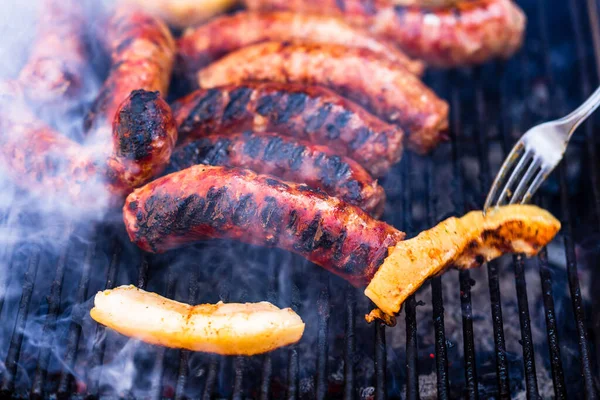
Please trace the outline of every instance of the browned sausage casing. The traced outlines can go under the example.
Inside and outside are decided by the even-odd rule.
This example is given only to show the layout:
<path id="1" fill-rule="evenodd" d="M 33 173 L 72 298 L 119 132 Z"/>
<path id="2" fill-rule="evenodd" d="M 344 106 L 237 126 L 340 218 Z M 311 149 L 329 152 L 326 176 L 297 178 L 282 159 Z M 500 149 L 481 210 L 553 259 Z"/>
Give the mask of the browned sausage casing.
<path id="1" fill-rule="evenodd" d="M 406 70 L 366 49 L 349 48 L 338 45 L 267 42 L 246 47 L 229 54 L 198 72 L 199 87 L 208 88 L 254 80 L 296 83 L 326 86 L 360 104 L 386 121 L 400 125 L 407 132 L 410 147 L 421 153 L 429 151 L 443 139 L 442 131 L 448 128 L 448 104 L 439 98 L 414 75 Z"/>
<path id="2" fill-rule="evenodd" d="M 263 133 L 247 132 L 234 134 L 210 135 L 192 142 L 174 151 L 167 172 L 178 171 L 197 164 L 225 166 L 247 168 L 261 174 L 268 174 L 287 181 L 304 183 L 311 187 L 321 189 L 330 195 L 337 197 L 346 202 L 359 207 L 376 217 L 380 216 L 383 211 L 385 196 L 383 188 L 356 162 L 348 158 L 335 155 L 326 147 L 317 145 L 272 133 Z"/>
<path id="3" fill-rule="evenodd" d="M 356 161 L 375 176 L 381 176 L 401 158 L 403 135 L 402 130 L 375 117 L 361 107 L 323 87 L 267 82 L 249 82 L 239 85 L 232 85 L 197 91 L 173 104 L 173 111 L 179 130 L 179 142 L 185 142 L 217 133 L 240 132 L 247 130 L 275 132 L 329 147 L 335 153 L 348 156 Z"/>
<path id="4" fill-rule="evenodd" d="M 122 103 L 115 125 L 114 147 L 102 143 L 95 147 L 85 147 L 54 130 L 35 116 L 25 105 L 17 85 L 2 84 L 0 88 L 0 160 L 7 173 L 16 184 L 30 191 L 73 207 L 101 212 L 102 207 L 113 204 L 131 191 L 134 186 L 142 184 L 161 171 L 168 161 L 176 135 L 176 126 L 169 107 L 159 96 L 157 92 L 136 91 Z"/>
<path id="5" fill-rule="evenodd" d="M 245 0 L 248 7 L 253 10 L 284 10 L 305 13 L 316 13 L 343 18 L 352 25 L 369 29 L 372 33 L 395 42 L 411 56 L 421 59 L 434 66 L 448 67 L 480 63 L 495 57 L 509 58 L 520 46 L 524 35 L 526 19 L 521 9 L 510 0 L 484 0 L 462 1 L 453 6 L 434 10 L 398 4 L 387 0 Z"/>
<path id="6" fill-rule="evenodd" d="M 90 72 L 84 40 L 85 26 L 85 20 L 83 10 L 79 0 L 45 0 L 42 5 L 37 23 L 37 33 L 28 62 L 21 71 L 19 79 L 29 99 L 44 106 L 58 107 L 71 100 L 77 99 L 84 84 L 85 75 Z"/>
<path id="7" fill-rule="evenodd" d="M 149 91 L 158 91 L 165 98 L 173 65 L 175 49 L 174 41 L 166 25 L 159 20 L 139 11 L 132 11 L 126 7 L 118 8 L 106 25 L 106 41 L 111 57 L 111 69 L 100 91 L 85 120 L 85 127 L 87 131 L 96 131 L 101 130 L 106 137 L 110 137 L 110 129 L 118 107 L 130 94 L 133 90 L 142 89 Z"/>
<path id="8" fill-rule="evenodd" d="M 199 165 L 158 179 L 135 191 L 127 197 L 123 210 L 124 221 L 131 240 L 146 251 L 161 252 L 207 238 L 229 238 L 252 244 L 277 247 L 300 254 L 309 260 L 343 277 L 356 286 L 365 286 L 388 254 L 388 248 L 404 238 L 404 234 L 383 222 L 371 218 L 364 211 L 302 184 L 294 184 L 277 180 L 267 175 L 261 175 L 242 169 Z"/>
<path id="9" fill-rule="evenodd" d="M 422 75 L 424 67 L 422 62 L 411 60 L 394 45 L 382 39 L 378 39 L 362 29 L 350 26 L 341 19 L 313 14 L 309 15 L 289 12 L 240 12 L 233 15 L 224 15 L 198 27 L 188 28 L 178 42 L 178 66 L 186 77 L 195 76 L 198 70 L 229 53 L 251 44 L 268 41 L 293 41 L 338 44 L 350 47 L 370 49 L 382 57 L 405 67 L 414 74 Z"/>
<path id="10" fill-rule="evenodd" d="M 168 163 L 177 138 L 177 127 L 170 108 L 166 102 L 161 98 L 159 92 L 150 92 L 142 90 L 136 90 L 118 107 L 113 126 L 113 145 L 112 154 L 108 161 L 109 182 L 121 192 L 128 193 L 131 189 L 139 186 L 147 182 L 162 171 Z"/>

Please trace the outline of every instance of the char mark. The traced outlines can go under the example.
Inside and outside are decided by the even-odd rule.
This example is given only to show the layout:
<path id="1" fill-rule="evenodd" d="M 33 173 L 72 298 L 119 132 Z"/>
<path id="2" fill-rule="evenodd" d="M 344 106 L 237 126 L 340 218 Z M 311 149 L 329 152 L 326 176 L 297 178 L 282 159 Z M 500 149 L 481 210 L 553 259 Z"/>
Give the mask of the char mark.
<path id="1" fill-rule="evenodd" d="M 369 128 L 365 127 L 361 127 L 356 131 L 356 135 L 354 139 L 350 144 L 351 148 L 354 150 L 356 150 L 366 143 L 366 142 L 373 134 L 373 133 Z"/>
<path id="2" fill-rule="evenodd" d="M 277 109 L 277 106 L 283 96 L 283 92 L 276 92 L 276 93 L 264 95 L 258 99 L 256 109 L 257 113 L 263 116 L 268 116 Z"/>
<path id="3" fill-rule="evenodd" d="M 254 217 L 258 208 L 256 203 L 253 198 L 253 194 L 247 194 L 241 197 L 234 208 L 233 212 L 232 221 L 236 226 L 243 227 L 247 226 Z"/>
<path id="4" fill-rule="evenodd" d="M 198 100 L 196 105 L 193 107 L 188 116 L 181 125 L 179 129 L 180 133 L 189 133 L 204 122 L 213 119 L 222 100 L 222 92 L 218 89 L 214 88 L 207 91 L 202 98 Z"/>
<path id="5" fill-rule="evenodd" d="M 284 109 L 279 112 L 277 116 L 277 123 L 285 123 L 289 121 L 293 117 L 301 113 L 304 109 L 308 98 L 306 94 L 302 93 L 292 93 L 287 96 L 287 103 Z"/>
<path id="6" fill-rule="evenodd" d="M 305 132 L 312 133 L 320 129 L 329 115 L 333 106 L 331 103 L 326 103 L 321 107 L 312 115 L 305 119 L 306 124 L 305 127 Z"/>
<path id="7" fill-rule="evenodd" d="M 117 126 L 117 132 L 119 156 L 134 160 L 141 160 L 151 155 L 153 139 L 161 134 L 161 129 L 163 113 L 159 106 L 158 108 L 155 103 L 159 96 L 159 92 L 151 92 L 143 90 L 134 90 L 129 97 L 129 101 L 119 112 L 119 123 Z"/>
<path id="8" fill-rule="evenodd" d="M 222 122 L 227 122 L 232 119 L 236 119 L 242 116 L 246 110 L 246 107 L 250 99 L 252 93 L 252 89 L 247 87 L 240 87 L 230 92 L 229 101 L 224 110 L 222 118 Z"/>
<path id="9" fill-rule="evenodd" d="M 260 213 L 260 219 L 265 231 L 269 231 L 266 236 L 266 245 L 274 245 L 277 243 L 282 222 L 283 222 L 283 211 L 281 207 L 277 202 L 275 198 L 271 196 L 264 197 L 264 206 Z"/>
<path id="10" fill-rule="evenodd" d="M 348 260 L 343 267 L 345 273 L 349 274 L 353 274 L 355 271 L 366 268 L 369 256 L 370 249 L 368 245 L 363 243 L 356 250 L 351 253 Z"/>

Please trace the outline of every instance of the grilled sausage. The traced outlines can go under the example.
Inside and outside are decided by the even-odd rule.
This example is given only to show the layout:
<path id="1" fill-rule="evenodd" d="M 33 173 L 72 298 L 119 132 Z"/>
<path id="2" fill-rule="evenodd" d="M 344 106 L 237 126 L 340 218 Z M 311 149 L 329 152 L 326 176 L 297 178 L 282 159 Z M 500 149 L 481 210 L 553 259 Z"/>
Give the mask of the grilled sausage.
<path id="1" fill-rule="evenodd" d="M 346 24 L 342 19 L 316 15 L 308 15 L 286 12 L 259 13 L 251 12 L 241 12 L 233 15 L 227 15 L 216 18 L 204 25 L 193 28 L 188 28 L 178 42 L 178 63 L 184 76 L 195 78 L 197 71 L 228 53 L 249 45 L 267 41 L 298 41 L 302 42 L 339 44 L 343 46 L 370 49 L 381 57 L 403 66 L 415 74 L 422 75 L 424 67 L 423 63 L 410 59 L 394 45 L 384 40 L 377 39 L 367 32 Z"/>
<path id="2" fill-rule="evenodd" d="M 254 80 L 313 84 L 326 86 L 362 105 L 386 121 L 400 125 L 407 133 L 410 147 L 421 153 L 428 152 L 443 139 L 442 132 L 448 128 L 448 104 L 440 99 L 413 74 L 389 61 L 379 58 L 375 53 L 365 49 L 348 48 L 338 45 L 312 44 L 293 44 L 274 42 L 267 42 L 246 47 L 230 54 L 210 65 L 198 73 L 198 80 L 200 87 L 207 88 L 230 84 L 239 84 L 245 81 Z"/>
<path id="3" fill-rule="evenodd" d="M 133 90 L 142 89 L 149 91 L 159 91 L 165 98 L 169 82 L 175 53 L 174 41 L 167 27 L 159 20 L 138 11 L 132 11 L 126 7 L 118 8 L 109 20 L 106 27 L 106 41 L 111 57 L 111 70 L 89 112 L 85 119 L 84 126 L 87 131 L 101 131 L 101 135 L 109 137 L 112 124 L 117 108 L 130 94 Z"/>
<path id="4" fill-rule="evenodd" d="M 201 22 L 230 9 L 238 4 L 238 0 L 154 0 L 150 1 L 146 0 L 124 0 L 124 2 L 143 9 L 164 19 L 170 25 L 180 28 L 184 28 Z"/>
<path id="5" fill-rule="evenodd" d="M 176 127 L 167 104 L 155 93 L 136 91 L 121 105 L 115 125 L 114 145 L 101 143 L 96 146 L 87 147 L 69 139 L 40 121 L 25 105 L 17 85 L 3 85 L 0 89 L 0 158 L 7 173 L 16 184 L 38 194 L 64 202 L 72 207 L 98 211 L 107 204 L 113 204 L 131 191 L 133 186 L 143 184 L 167 164 L 176 135 Z"/>
<path id="6" fill-rule="evenodd" d="M 42 4 L 40 15 L 37 25 L 37 35 L 33 45 L 29 59 L 20 74 L 19 79 L 29 99 L 35 103 L 45 107 L 66 107 L 65 103 L 70 103 L 79 99 L 86 77 L 89 72 L 86 48 L 84 42 L 84 13 L 79 0 L 45 0 Z"/>
<path id="7" fill-rule="evenodd" d="M 346 202 L 359 207 L 377 218 L 382 214 L 385 201 L 385 194 L 382 187 L 356 162 L 348 158 L 335 155 L 325 146 L 320 146 L 271 133 L 257 133 L 247 132 L 235 134 L 210 135 L 192 142 L 174 151 L 167 172 L 175 172 L 197 164 L 214 165 L 247 168 L 261 174 L 268 174 L 287 181 L 304 183 L 311 187 L 321 189 L 330 195 L 337 197 Z"/>
<path id="8" fill-rule="evenodd" d="M 159 92 L 149 92 L 142 90 L 135 90 L 117 109 L 113 127 L 113 145 L 112 154 L 108 160 L 109 183 L 123 193 L 129 193 L 130 190 L 147 182 L 152 178 L 162 172 L 168 163 L 177 138 L 177 127 L 170 108 L 166 102 L 161 98 Z"/>
<path id="9" fill-rule="evenodd" d="M 161 252 L 202 239 L 213 238 L 228 238 L 259 245 L 274 246 L 300 254 L 309 260 L 343 277 L 359 287 L 367 284 L 387 254 L 387 248 L 404 238 L 404 234 L 383 222 L 373 219 L 360 209 L 305 185 L 283 182 L 266 175 L 259 175 L 248 170 L 214 166 L 197 165 L 158 179 L 136 190 L 127 197 L 123 210 L 124 220 L 130 239 L 144 250 L 154 252 Z"/>
<path id="10" fill-rule="evenodd" d="M 434 66 L 447 67 L 481 63 L 495 57 L 508 58 L 521 46 L 524 34 L 526 19 L 521 9 L 510 0 L 476 0 L 459 2 L 453 6 L 437 10 L 415 7 L 409 7 L 386 0 L 246 0 L 247 6 L 253 10 L 283 10 L 307 13 L 316 13 L 343 18 L 352 25 L 368 29 L 375 35 L 394 41 L 411 56 L 421 59 Z"/>
<path id="11" fill-rule="evenodd" d="M 381 176 L 401 158 L 403 134 L 402 130 L 375 117 L 359 106 L 322 87 L 268 82 L 258 83 L 254 82 L 197 91 L 173 104 L 173 111 L 179 130 L 179 141 L 183 143 L 217 133 L 240 132 L 247 130 L 275 132 L 326 146 L 339 155 L 346 155 L 356 161 L 375 176 Z"/>

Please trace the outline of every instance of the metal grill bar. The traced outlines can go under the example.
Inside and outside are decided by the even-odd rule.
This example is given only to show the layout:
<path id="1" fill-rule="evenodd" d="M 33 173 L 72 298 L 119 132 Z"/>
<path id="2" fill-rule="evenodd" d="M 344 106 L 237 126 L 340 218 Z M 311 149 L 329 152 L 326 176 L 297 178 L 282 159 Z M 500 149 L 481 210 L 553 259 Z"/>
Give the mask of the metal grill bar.
<path id="1" fill-rule="evenodd" d="M 498 386 L 498 395 L 500 399 L 510 399 L 509 372 L 506 354 L 506 349 L 500 291 L 498 265 L 497 261 L 487 262 L 488 281 L 494 338 L 496 365 L 496 371 Z M 477 117 L 477 123 L 479 130 L 477 137 L 479 163 L 481 171 L 479 175 L 480 185 L 480 191 L 483 195 L 490 186 L 492 181 L 490 168 L 487 155 L 487 148 L 484 135 L 485 118 L 486 114 L 481 75 L 478 70 L 476 78 L 475 93 Z M 503 77 L 500 86 L 500 93 L 501 125 L 500 129 L 502 133 L 504 154 L 508 153 L 507 130 L 504 121 L 508 120 L 507 88 L 507 81 L 505 72 L 502 68 L 499 72 Z"/>
<path id="2" fill-rule="evenodd" d="M 0 386 L 0 393 L 6 393 L 10 395 L 14 389 L 14 382 L 16 374 L 20 351 L 24 336 L 24 331 L 34 287 L 40 261 L 40 249 L 33 245 L 32 247 L 28 262 L 28 268 L 25 273 L 22 288 L 22 292 L 17 315 L 5 363 L 6 370 L 3 377 Z"/>
<path id="3" fill-rule="evenodd" d="M 406 333 L 406 361 L 407 369 L 406 398 L 409 400 L 419 399 L 418 365 L 417 367 L 418 351 L 416 317 L 416 302 L 413 294 L 407 298 L 404 305 L 405 311 Z M 411 194 L 411 186 L 409 174 L 409 166 L 411 165 L 412 155 L 406 154 L 403 162 L 401 176 L 403 192 L 402 200 L 403 224 L 403 229 L 408 233 L 412 234 L 412 214 L 410 192 Z"/>
<path id="4" fill-rule="evenodd" d="M 522 255 L 515 255 L 513 259 L 517 296 L 521 334 L 521 344 L 523 347 L 523 352 L 525 376 L 526 388 L 528 398 L 533 399 L 539 398 L 539 394 L 538 390 L 533 342 L 531 330 L 531 323 L 528 305 L 527 289 L 524 268 L 524 259 Z"/>
<path id="5" fill-rule="evenodd" d="M 65 368 L 62 370 L 59 381 L 58 390 L 59 397 L 64 398 L 70 394 L 70 384 L 72 377 L 70 371 L 72 371 L 76 361 L 78 347 L 81 334 L 81 326 L 78 322 L 82 316 L 79 315 L 71 315 L 72 320 L 69 329 L 65 354 L 64 361 Z M 83 304 L 87 298 L 87 294 L 90 280 L 90 273 L 92 266 L 92 261 L 96 252 L 96 240 L 92 240 L 86 249 L 81 278 L 80 279 L 76 299 L 76 304 Z"/>
<path id="6" fill-rule="evenodd" d="M 96 326 L 91 357 L 90 364 L 90 370 L 99 367 L 97 377 L 88 377 L 89 387 L 89 393 L 93 396 L 98 396 L 99 392 L 99 386 L 102 373 L 102 369 L 105 347 L 106 349 L 106 341 L 102 339 L 105 329 L 104 327 L 99 324 Z M 105 289 L 113 289 L 115 285 L 116 276 L 120 260 L 122 249 L 122 245 L 116 238 L 112 245 L 112 257 L 108 268 Z"/>
<path id="7" fill-rule="evenodd" d="M 233 362 L 234 376 L 232 400 L 241 400 L 243 397 L 242 390 L 244 367 L 245 362 L 244 357 L 238 356 L 235 357 Z"/>
<path id="8" fill-rule="evenodd" d="M 553 382 L 556 399 L 566 399 L 566 391 L 559 343 L 557 331 L 557 325 L 554 304 L 554 300 L 552 294 L 552 281 L 547 256 L 547 249 L 545 248 L 539 253 L 538 259 L 540 278 L 542 285 L 542 291 L 545 313 L 548 341 Z"/>
<path id="9" fill-rule="evenodd" d="M 329 330 L 330 308 L 329 279 L 327 279 L 327 283 L 321 290 L 318 301 L 318 328 L 317 351 L 317 365 L 316 388 L 316 399 L 325 399 L 327 395 L 327 369 L 328 347 L 328 336 Z"/>
<path id="10" fill-rule="evenodd" d="M 375 323 L 375 363 L 376 383 L 375 400 L 384 400 L 387 398 L 386 375 L 387 362 L 386 351 L 385 325 L 377 320 Z"/>
<path id="11" fill-rule="evenodd" d="M 175 393 L 175 399 L 180 400 L 184 398 L 188 374 L 188 363 L 190 351 L 186 350 L 180 350 L 180 359 L 177 376 L 178 376 Z M 188 290 L 188 302 L 191 304 L 196 304 L 198 291 L 198 276 L 194 265 L 192 271 L 190 274 L 190 278 Z"/>
<path id="12" fill-rule="evenodd" d="M 38 365 L 33 380 L 31 392 L 32 396 L 43 397 L 43 386 L 46 380 L 47 370 L 50 358 L 50 351 L 54 344 L 54 332 L 57 316 L 60 310 L 61 295 L 64 275 L 71 241 L 67 241 L 62 250 L 57 263 L 57 267 L 54 279 L 51 286 L 51 290 L 48 299 L 48 310 L 45 323 L 43 329 L 43 338 L 46 342 L 41 347 L 40 354 L 38 360 Z M 72 233 L 72 224 L 67 229 L 67 237 L 70 237 Z"/>
<path id="13" fill-rule="evenodd" d="M 343 396 L 344 400 L 352 400 L 355 396 L 354 380 L 355 348 L 355 331 L 356 291 L 351 285 L 347 285 L 346 290 L 346 312 L 345 335 L 344 362 L 344 392 Z"/>
<path id="14" fill-rule="evenodd" d="M 572 227 L 570 213 L 568 207 L 568 198 L 566 174 L 566 159 L 559 168 L 560 184 L 561 209 L 563 220 L 564 243 L 566 250 L 567 271 L 569 286 L 576 323 L 580 353 L 580 361 L 586 396 L 588 400 L 597 398 L 598 396 L 595 390 L 592 372 L 590 350 L 586 326 L 584 309 L 579 282 L 574 245 L 572 238 Z"/>

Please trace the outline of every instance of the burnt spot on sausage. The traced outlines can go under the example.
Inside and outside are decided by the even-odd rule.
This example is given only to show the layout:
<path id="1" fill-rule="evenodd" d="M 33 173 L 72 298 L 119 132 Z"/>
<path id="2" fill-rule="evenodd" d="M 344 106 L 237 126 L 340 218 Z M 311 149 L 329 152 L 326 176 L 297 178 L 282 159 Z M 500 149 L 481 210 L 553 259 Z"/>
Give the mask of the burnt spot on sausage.
<path id="1" fill-rule="evenodd" d="M 360 127 L 356 132 L 356 136 L 352 142 L 350 143 L 351 149 L 355 150 L 359 148 L 366 143 L 366 141 L 374 134 L 371 130 L 366 127 Z"/>
<path id="2" fill-rule="evenodd" d="M 163 133 L 162 124 L 162 120 L 164 113 L 156 103 L 160 96 L 159 92 L 151 92 L 143 90 L 134 90 L 119 111 L 118 119 L 118 123 L 115 128 L 118 142 L 117 154 L 128 159 L 139 160 L 148 157 L 152 151 L 153 139 Z"/>
<path id="3" fill-rule="evenodd" d="M 288 122 L 290 118 L 299 114 L 304 110 L 306 103 L 307 99 L 307 95 L 303 93 L 292 93 L 287 96 L 287 103 L 284 109 L 279 112 L 277 116 L 277 123 L 284 123 Z"/>
<path id="4" fill-rule="evenodd" d="M 309 186 L 304 184 L 301 184 L 296 187 L 298 191 L 316 196 L 323 198 L 327 196 L 327 194 L 319 188 Z"/>
<path id="5" fill-rule="evenodd" d="M 262 157 L 264 161 L 270 161 L 276 158 L 283 142 L 282 138 L 278 136 L 273 136 L 269 138 L 264 150 Z"/>
<path id="6" fill-rule="evenodd" d="M 333 258 L 336 262 L 342 259 L 344 255 L 343 250 L 343 246 L 347 236 L 347 232 L 346 229 L 343 229 L 335 240 L 333 244 Z"/>
<path id="7" fill-rule="evenodd" d="M 355 250 L 350 254 L 348 261 L 344 264 L 343 268 L 344 272 L 348 274 L 352 274 L 356 269 L 364 268 L 368 261 L 370 249 L 368 245 L 363 243 Z"/>
<path id="8" fill-rule="evenodd" d="M 254 159 L 258 157 L 260 152 L 262 148 L 262 142 L 261 138 L 256 136 L 252 136 L 245 142 L 243 150 L 245 154 Z"/>
<path id="9" fill-rule="evenodd" d="M 275 92 L 277 93 L 265 95 L 259 98 L 257 102 L 257 106 L 256 109 L 257 113 L 263 116 L 266 116 L 273 112 L 276 108 L 283 95 L 283 92 Z"/>
<path id="10" fill-rule="evenodd" d="M 289 159 L 288 164 L 291 170 L 294 171 L 298 170 L 302 165 L 303 157 L 303 155 L 306 149 L 306 146 L 300 145 L 296 145 L 290 155 Z"/>
<path id="11" fill-rule="evenodd" d="M 314 132 L 321 128 L 325 121 L 329 115 L 333 106 L 331 103 L 326 103 L 321 107 L 312 115 L 306 118 L 305 119 L 305 132 L 310 133 Z"/>
<path id="12" fill-rule="evenodd" d="M 239 227 L 243 227 L 247 225 L 254 217 L 256 213 L 258 207 L 251 194 L 246 195 L 242 196 L 234 207 L 232 218 L 232 222 Z"/>
<path id="13" fill-rule="evenodd" d="M 326 188 L 332 188 L 341 181 L 346 179 L 350 172 L 350 167 L 348 163 L 344 162 L 340 156 L 329 156 L 324 153 L 319 153 L 315 159 L 314 164 L 319 170 L 319 179 Z"/>
<path id="14" fill-rule="evenodd" d="M 289 219 L 286 228 L 294 233 L 296 232 L 297 226 L 298 216 L 298 212 L 294 209 L 292 209 L 289 214 Z"/>
<path id="15" fill-rule="evenodd" d="M 346 190 L 345 196 L 346 200 L 351 200 L 354 204 L 362 202 L 362 184 L 358 181 L 352 178 L 342 185 Z"/>
<path id="16" fill-rule="evenodd" d="M 232 119 L 236 119 L 242 116 L 246 110 L 246 107 L 250 99 L 252 89 L 247 87 L 240 87 L 230 92 L 229 101 L 224 110 L 222 117 L 223 123 Z"/>
<path id="17" fill-rule="evenodd" d="M 129 36 L 120 42 L 115 49 L 116 54 L 117 53 L 121 53 L 125 48 L 129 47 L 134 40 L 136 40 L 136 37 L 134 36 Z"/>
<path id="18" fill-rule="evenodd" d="M 203 216 L 205 221 L 209 223 L 213 227 L 217 228 L 223 225 L 227 222 L 227 217 L 229 213 L 229 206 L 227 196 L 227 188 L 223 187 L 219 188 L 211 187 L 208 192 L 206 198 L 206 208 Z"/>
<path id="19" fill-rule="evenodd" d="M 351 112 L 347 110 L 340 113 L 335 117 L 334 122 L 336 126 L 340 128 L 344 128 L 348 123 L 353 116 L 352 110 Z"/>
<path id="20" fill-rule="evenodd" d="M 176 211 L 175 216 L 170 227 L 176 232 L 186 232 L 192 227 L 199 218 L 202 213 L 202 210 L 204 203 L 203 199 L 198 194 L 193 194 L 181 200 L 176 204 Z"/>
<path id="21" fill-rule="evenodd" d="M 266 177 L 265 182 L 268 186 L 277 188 L 282 189 L 289 189 L 289 186 L 286 184 L 276 179 L 271 178 L 267 178 Z"/>
<path id="22" fill-rule="evenodd" d="M 214 118 L 218 108 L 221 105 L 222 93 L 219 89 L 209 89 L 201 99 L 197 101 L 197 104 L 193 107 L 188 116 L 180 126 L 179 131 L 183 133 L 189 133 L 204 122 Z"/>
<path id="23" fill-rule="evenodd" d="M 131 211 L 135 211 L 137 209 L 138 205 L 138 201 L 133 201 L 129 203 L 129 206 L 128 206 Z"/>
<path id="24" fill-rule="evenodd" d="M 345 0 L 337 0 L 335 1 L 336 5 L 341 12 L 344 12 L 346 9 L 345 4 Z"/>
<path id="25" fill-rule="evenodd" d="M 265 205 L 263 207 L 260 214 L 260 219 L 265 230 L 273 230 L 272 235 L 268 236 L 266 240 L 268 245 L 275 245 L 278 240 L 279 232 L 283 219 L 283 213 L 282 208 L 277 202 L 275 198 L 271 196 L 267 196 L 264 200 Z"/>

